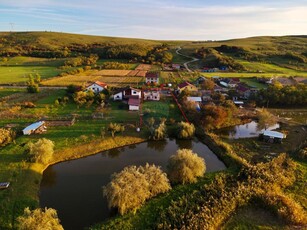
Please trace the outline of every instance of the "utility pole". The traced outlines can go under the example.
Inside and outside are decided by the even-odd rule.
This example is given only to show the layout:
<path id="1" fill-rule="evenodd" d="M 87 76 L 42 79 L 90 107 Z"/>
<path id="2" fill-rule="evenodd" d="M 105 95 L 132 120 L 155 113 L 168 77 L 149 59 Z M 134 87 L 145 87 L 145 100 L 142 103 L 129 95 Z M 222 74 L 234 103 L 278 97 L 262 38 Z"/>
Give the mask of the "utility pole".
<path id="1" fill-rule="evenodd" d="M 9 23 L 11 27 L 11 31 L 9 32 L 13 32 L 14 31 L 14 27 L 15 23 Z"/>

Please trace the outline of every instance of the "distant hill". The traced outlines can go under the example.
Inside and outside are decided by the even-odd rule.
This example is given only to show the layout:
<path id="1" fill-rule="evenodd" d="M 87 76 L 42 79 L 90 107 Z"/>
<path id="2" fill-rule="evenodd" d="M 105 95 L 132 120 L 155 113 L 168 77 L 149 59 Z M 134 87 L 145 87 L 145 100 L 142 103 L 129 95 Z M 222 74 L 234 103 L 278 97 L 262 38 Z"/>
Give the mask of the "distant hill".
<path id="1" fill-rule="evenodd" d="M 160 41 L 140 39 L 96 36 L 50 32 L 0 32 L 0 56 L 20 56 L 45 57 L 49 58 L 54 57 L 66 57 L 79 55 L 87 55 L 91 53 L 97 54 L 101 58 L 137 60 L 139 61 L 146 57 L 146 60 L 150 60 L 150 55 L 161 56 L 167 47 L 176 47 L 181 46 L 183 53 L 197 57 L 201 59 L 200 65 L 210 67 L 227 65 L 236 70 L 246 70 L 246 66 L 242 65 L 243 61 L 263 63 L 269 63 L 292 69 L 300 70 L 304 71 L 307 70 L 307 35 L 295 36 L 267 36 L 236 39 L 221 41 Z"/>

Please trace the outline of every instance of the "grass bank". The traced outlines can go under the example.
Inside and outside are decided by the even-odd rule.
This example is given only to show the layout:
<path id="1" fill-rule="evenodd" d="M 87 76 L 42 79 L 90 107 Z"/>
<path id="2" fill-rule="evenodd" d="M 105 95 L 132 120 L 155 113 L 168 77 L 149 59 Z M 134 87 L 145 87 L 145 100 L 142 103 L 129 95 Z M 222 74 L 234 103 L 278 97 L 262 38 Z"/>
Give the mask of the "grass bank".
<path id="1" fill-rule="evenodd" d="M 11 186 L 7 189 L 0 192 L 0 198 L 1 202 L 0 207 L 0 229 L 10 229 L 16 227 L 16 218 L 23 213 L 23 209 L 28 206 L 31 208 L 37 208 L 39 205 L 39 192 L 40 182 L 42 178 L 43 171 L 50 165 L 63 161 L 79 158 L 94 154 L 98 152 L 114 148 L 120 147 L 145 141 L 146 139 L 141 137 L 127 136 L 118 136 L 114 138 L 109 137 L 105 139 L 100 138 L 74 146 L 72 146 L 55 151 L 53 160 L 48 164 L 27 163 L 23 147 L 17 144 L 13 144 L 4 148 L 0 151 L 1 160 L 0 165 L 0 181 L 11 181 Z"/>

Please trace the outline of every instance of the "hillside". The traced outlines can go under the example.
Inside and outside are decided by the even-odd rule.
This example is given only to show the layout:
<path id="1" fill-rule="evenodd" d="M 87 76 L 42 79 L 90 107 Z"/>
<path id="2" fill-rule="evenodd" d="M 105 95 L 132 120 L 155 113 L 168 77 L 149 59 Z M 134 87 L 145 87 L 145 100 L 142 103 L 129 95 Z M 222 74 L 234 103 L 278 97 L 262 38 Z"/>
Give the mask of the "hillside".
<path id="1" fill-rule="evenodd" d="M 243 65 L 244 67 L 237 70 L 255 70 L 245 62 L 251 62 L 257 64 L 272 64 L 280 67 L 303 71 L 307 71 L 307 36 L 282 36 L 278 37 L 266 36 L 256 37 L 218 41 L 190 42 L 185 44 L 183 52 L 189 55 L 197 56 L 202 59 L 202 63 L 198 64 L 211 67 L 212 63 L 212 56 L 214 55 L 216 59 L 220 59 L 222 55 L 227 60 L 221 60 L 229 63 L 229 58 L 233 59 L 234 66 L 238 66 Z M 259 71 L 264 71 L 260 65 Z M 211 57 L 211 58 L 208 58 L 208 53 Z M 211 60 L 208 64 L 207 60 Z"/>

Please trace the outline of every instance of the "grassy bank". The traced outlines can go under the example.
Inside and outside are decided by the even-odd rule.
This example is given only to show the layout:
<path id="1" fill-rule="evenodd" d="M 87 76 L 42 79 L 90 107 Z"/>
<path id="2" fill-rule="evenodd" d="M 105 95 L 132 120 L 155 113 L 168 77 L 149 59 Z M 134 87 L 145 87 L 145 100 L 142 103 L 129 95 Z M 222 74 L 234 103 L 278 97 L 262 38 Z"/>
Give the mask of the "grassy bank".
<path id="1" fill-rule="evenodd" d="M 0 165 L 0 181 L 11 181 L 11 186 L 6 190 L 0 191 L 0 198 L 1 202 L 0 207 L 0 229 L 9 229 L 15 227 L 15 221 L 18 216 L 22 214 L 24 208 L 28 206 L 31 208 L 37 208 L 39 199 L 38 194 L 43 172 L 48 166 L 62 161 L 74 159 L 90 155 L 102 151 L 114 148 L 120 147 L 145 141 L 145 139 L 141 137 L 127 136 L 118 136 L 114 138 L 109 137 L 105 139 L 98 138 L 94 140 L 77 145 L 55 151 L 52 161 L 47 165 L 26 162 L 27 157 L 24 153 L 24 148 L 18 144 L 14 145 L 8 146 L 0 151 L 1 160 Z"/>

